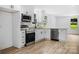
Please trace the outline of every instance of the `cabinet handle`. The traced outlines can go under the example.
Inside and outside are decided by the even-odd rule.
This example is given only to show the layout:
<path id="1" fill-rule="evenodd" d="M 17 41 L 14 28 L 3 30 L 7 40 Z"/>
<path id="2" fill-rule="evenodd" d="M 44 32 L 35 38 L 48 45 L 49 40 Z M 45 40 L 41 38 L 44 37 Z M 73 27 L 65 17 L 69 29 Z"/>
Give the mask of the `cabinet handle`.
<path id="1" fill-rule="evenodd" d="M 42 35 L 42 32 L 41 33 Z"/>
<path id="2" fill-rule="evenodd" d="M 21 32 L 24 33 L 26 32 Z"/>
<path id="3" fill-rule="evenodd" d="M 11 5 L 11 8 L 14 8 L 14 5 Z"/>
<path id="4" fill-rule="evenodd" d="M 23 41 L 22 43 L 24 43 Z"/>
<path id="5" fill-rule="evenodd" d="M 24 36 L 21 37 L 24 38 Z"/>

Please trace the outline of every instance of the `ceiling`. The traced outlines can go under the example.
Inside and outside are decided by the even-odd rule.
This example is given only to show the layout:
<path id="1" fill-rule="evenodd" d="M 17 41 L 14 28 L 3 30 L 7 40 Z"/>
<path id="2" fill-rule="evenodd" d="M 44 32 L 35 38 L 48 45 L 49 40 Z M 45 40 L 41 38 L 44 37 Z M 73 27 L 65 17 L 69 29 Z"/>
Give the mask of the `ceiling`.
<path id="1" fill-rule="evenodd" d="M 28 5 L 24 7 L 28 8 L 26 7 L 32 7 L 32 8 L 45 10 L 46 13 L 55 15 L 60 16 L 66 16 L 79 15 L 79 5 Z"/>

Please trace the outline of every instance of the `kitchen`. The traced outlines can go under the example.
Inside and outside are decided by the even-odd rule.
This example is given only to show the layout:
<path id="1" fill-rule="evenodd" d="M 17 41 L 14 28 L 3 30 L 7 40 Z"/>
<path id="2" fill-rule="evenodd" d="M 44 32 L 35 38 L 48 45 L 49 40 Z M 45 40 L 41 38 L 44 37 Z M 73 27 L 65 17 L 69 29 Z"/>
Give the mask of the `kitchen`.
<path id="1" fill-rule="evenodd" d="M 0 43 L 1 47 L 0 45 L 0 50 L 7 48 L 12 47 L 12 46 L 20 49 L 21 48 L 22 48 L 38 43 L 38 42 L 46 40 L 59 42 L 64 43 L 65 43 L 68 37 L 68 34 L 77 34 L 78 36 L 79 32 L 78 31 L 79 29 L 75 30 L 71 30 L 70 27 L 70 22 L 71 18 L 78 18 L 78 14 L 75 12 L 74 11 L 74 10 L 77 11 L 73 8 L 75 7 L 79 7 L 77 6 L 70 6 L 72 5 L 66 6 L 60 6 L 62 5 L 58 6 L 60 5 L 56 6 L 46 6 L 42 5 L 44 6 L 36 5 L 13 5 L 9 6 L 11 5 L 7 6 L 9 5 L 5 6 L 0 6 L 0 13 L 2 12 L 3 15 L 7 15 L 2 17 L 7 17 L 8 14 L 10 15 L 11 19 L 9 17 L 8 19 L 10 22 L 11 25 L 10 28 L 8 23 L 7 23 L 8 25 L 0 24 L 0 28 L 2 28 L 2 26 L 4 26 L 8 28 L 8 27 L 11 29 L 10 32 L 3 31 L 3 33 L 2 31 L 3 35 L 1 33 L 0 35 L 2 35 L 4 37 L 6 36 L 4 36 L 5 33 L 7 38 L 7 35 L 7 33 L 9 33 L 10 36 L 8 36 L 8 40 L 8 41 L 11 41 L 9 42 L 6 42 L 7 43 L 3 45 L 1 44 L 5 43 L 5 39 L 7 40 L 6 38 L 4 38 L 4 40 L 4 41 L 1 42 Z M 0 37 L 1 40 L 3 38 L 1 37 Z M 64 11 L 62 9 L 63 7 Z M 5 19 L 4 22 L 6 22 Z M 8 31 L 9 31 L 9 29 L 7 30 Z M 6 12 L 7 14 L 5 14 Z"/>

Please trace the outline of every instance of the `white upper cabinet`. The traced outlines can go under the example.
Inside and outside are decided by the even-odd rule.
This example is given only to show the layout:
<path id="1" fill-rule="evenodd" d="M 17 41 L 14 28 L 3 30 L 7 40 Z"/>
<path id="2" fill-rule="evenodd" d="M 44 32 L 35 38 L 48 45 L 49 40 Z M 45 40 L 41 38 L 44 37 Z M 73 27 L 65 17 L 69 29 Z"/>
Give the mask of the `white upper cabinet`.
<path id="1" fill-rule="evenodd" d="M 45 11 L 40 9 L 34 9 L 34 12 L 36 15 L 37 22 L 39 23 L 43 22 L 45 13 Z"/>
<path id="2" fill-rule="evenodd" d="M 14 10 L 22 12 L 21 11 L 21 6 L 19 5 L 11 5 L 11 8 Z"/>
<path id="3" fill-rule="evenodd" d="M 34 8 L 31 6 L 26 5 L 25 7 L 24 4 L 21 8 L 21 13 L 32 16 L 33 18 L 34 14 Z"/>

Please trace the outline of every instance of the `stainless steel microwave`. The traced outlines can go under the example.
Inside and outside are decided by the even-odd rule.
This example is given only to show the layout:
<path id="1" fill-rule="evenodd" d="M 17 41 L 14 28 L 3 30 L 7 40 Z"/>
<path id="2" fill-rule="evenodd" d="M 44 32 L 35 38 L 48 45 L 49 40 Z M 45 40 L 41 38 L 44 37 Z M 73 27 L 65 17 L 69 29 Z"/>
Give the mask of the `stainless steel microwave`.
<path id="1" fill-rule="evenodd" d="M 21 21 L 24 22 L 31 22 L 31 16 L 23 14 L 21 14 L 21 19 L 22 17 Z"/>

